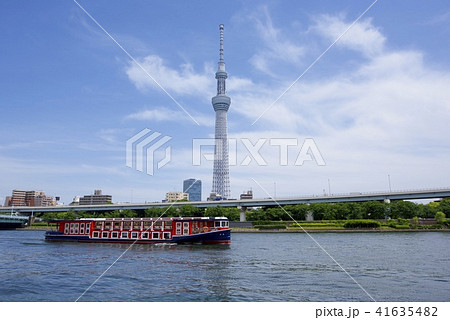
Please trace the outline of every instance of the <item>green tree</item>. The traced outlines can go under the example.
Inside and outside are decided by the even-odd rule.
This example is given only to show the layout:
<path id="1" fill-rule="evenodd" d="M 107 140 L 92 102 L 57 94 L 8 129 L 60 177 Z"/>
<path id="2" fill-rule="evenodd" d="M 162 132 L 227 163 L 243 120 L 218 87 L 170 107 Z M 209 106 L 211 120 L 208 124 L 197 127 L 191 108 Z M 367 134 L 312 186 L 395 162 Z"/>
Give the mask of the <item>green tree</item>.
<path id="1" fill-rule="evenodd" d="M 118 210 L 118 217 L 126 218 L 130 218 L 137 217 L 137 213 L 130 209 L 120 209 L 122 210 Z"/>
<path id="2" fill-rule="evenodd" d="M 450 199 L 444 199 L 439 202 L 439 210 L 437 211 L 443 212 L 446 216 L 450 216 Z"/>
<path id="3" fill-rule="evenodd" d="M 265 212 L 267 216 L 267 220 L 273 221 L 277 221 L 290 220 L 290 218 L 288 214 L 285 211 L 278 207 L 273 207 L 269 208 L 266 208 Z"/>
<path id="4" fill-rule="evenodd" d="M 417 206 L 416 204 L 408 201 L 396 201 L 392 203 L 391 204 L 391 218 L 396 219 L 401 218 L 406 219 L 410 219 L 417 215 L 418 211 Z"/>
<path id="5" fill-rule="evenodd" d="M 234 208 L 225 208 L 224 215 L 226 217 L 231 221 L 239 221 L 240 219 L 240 211 L 238 208 L 232 207 Z"/>
<path id="6" fill-rule="evenodd" d="M 178 208 L 178 212 L 180 216 L 185 217 L 196 217 L 203 216 L 204 210 L 189 204 L 190 205 L 184 205 Z"/>
<path id="7" fill-rule="evenodd" d="M 345 218 L 348 219 L 362 219 L 363 215 L 363 209 L 360 203 L 354 202 L 350 203 L 347 203 L 347 206 L 349 213 Z"/>
<path id="8" fill-rule="evenodd" d="M 287 211 L 292 217 L 293 219 L 297 221 L 300 220 L 305 220 L 306 218 L 308 207 L 309 209 L 308 205 L 304 204 L 300 204 L 296 205 L 287 205 L 282 208 Z"/>
<path id="9" fill-rule="evenodd" d="M 265 221 L 267 220 L 267 216 L 266 216 L 264 211 L 262 208 L 258 208 L 256 209 L 248 210 L 246 214 L 246 220 L 251 221 Z"/>
<path id="10" fill-rule="evenodd" d="M 330 212 L 329 206 L 330 208 L 330 204 L 326 203 L 312 203 L 314 204 L 310 204 L 309 209 L 312 213 L 313 214 L 314 220 L 323 220 L 325 215 L 329 210 Z"/>
<path id="11" fill-rule="evenodd" d="M 439 212 L 436 213 L 435 218 L 438 223 L 443 223 L 445 221 L 446 217 L 445 213 L 439 211 Z"/>
<path id="12" fill-rule="evenodd" d="M 222 207 L 216 206 L 214 207 L 207 207 L 205 210 L 205 216 L 210 217 L 219 217 L 224 215 L 224 208 Z"/>
<path id="13" fill-rule="evenodd" d="M 363 218 L 366 219 L 384 219 L 386 214 L 386 205 L 384 202 L 376 201 L 367 201 L 362 204 L 362 210 Z"/>
<path id="14" fill-rule="evenodd" d="M 163 210 L 162 208 L 155 207 L 151 207 L 146 209 L 145 210 L 145 216 L 148 217 L 154 217 L 156 218 L 162 215 L 164 211 Z"/>
<path id="15" fill-rule="evenodd" d="M 439 205 L 440 204 L 432 202 L 436 205 L 430 205 L 433 203 L 423 204 L 417 204 L 417 215 L 418 217 L 427 218 L 434 218 L 435 215 L 438 210 Z"/>

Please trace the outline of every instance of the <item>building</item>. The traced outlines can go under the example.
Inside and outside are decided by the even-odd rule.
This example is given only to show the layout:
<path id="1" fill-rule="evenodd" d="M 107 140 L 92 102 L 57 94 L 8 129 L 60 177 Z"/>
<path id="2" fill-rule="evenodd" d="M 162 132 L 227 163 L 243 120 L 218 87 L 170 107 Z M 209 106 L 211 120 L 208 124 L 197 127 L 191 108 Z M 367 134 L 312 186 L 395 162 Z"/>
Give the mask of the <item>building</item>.
<path id="1" fill-rule="evenodd" d="M 215 146 L 213 172 L 212 192 L 218 194 L 222 195 L 223 198 L 228 199 L 230 195 L 229 166 L 228 148 L 227 129 L 227 112 L 231 103 L 231 99 L 226 94 L 226 85 L 227 73 L 225 70 L 225 63 L 223 59 L 223 31 L 224 27 L 222 23 L 219 27 L 220 31 L 220 53 L 218 65 L 218 69 L 215 75 L 217 82 L 217 95 L 212 98 L 212 104 L 216 114 L 215 131 Z"/>
<path id="2" fill-rule="evenodd" d="M 6 196 L 5 199 L 4 206 L 6 207 L 10 207 L 11 205 L 11 201 L 12 197 L 10 196 Z"/>
<path id="3" fill-rule="evenodd" d="M 208 198 L 207 197 L 207 201 L 220 201 L 225 199 L 221 196 L 221 195 L 214 192 L 211 192 Z"/>
<path id="4" fill-rule="evenodd" d="M 240 200 L 244 200 L 253 199 L 253 195 L 252 190 L 247 190 L 249 191 L 243 192 L 240 196 Z"/>
<path id="5" fill-rule="evenodd" d="M 112 196 L 110 195 L 104 195 L 102 194 L 102 190 L 94 190 L 94 194 L 92 195 L 86 195 L 82 197 L 79 198 L 79 205 L 95 205 L 108 204 L 112 203 Z"/>
<path id="6" fill-rule="evenodd" d="M 37 206 L 41 207 L 48 206 L 52 206 L 57 205 L 52 196 L 47 196 L 44 191 L 36 191 L 34 190 L 30 191 L 18 190 L 16 189 L 12 191 L 12 197 L 6 197 L 5 202 L 5 206 L 13 206 L 17 207 L 22 206 Z"/>
<path id="7" fill-rule="evenodd" d="M 199 180 L 191 178 L 183 181 L 183 192 L 189 194 L 189 201 L 201 201 L 202 191 L 202 184 L 201 180 Z"/>
<path id="8" fill-rule="evenodd" d="M 166 201 L 168 202 L 185 201 L 189 201 L 189 195 L 188 193 L 180 192 L 167 192 L 166 195 Z"/>

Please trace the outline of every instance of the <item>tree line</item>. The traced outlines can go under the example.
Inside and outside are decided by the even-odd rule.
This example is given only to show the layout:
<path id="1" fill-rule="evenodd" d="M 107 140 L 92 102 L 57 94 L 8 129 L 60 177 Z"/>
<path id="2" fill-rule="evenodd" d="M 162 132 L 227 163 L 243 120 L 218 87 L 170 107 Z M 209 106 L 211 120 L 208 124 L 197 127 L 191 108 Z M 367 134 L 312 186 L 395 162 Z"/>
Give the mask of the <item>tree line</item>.
<path id="1" fill-rule="evenodd" d="M 246 221 L 276 221 L 305 220 L 308 215 L 312 216 L 316 220 L 342 220 L 365 219 L 406 219 L 421 218 L 450 217 L 450 199 L 446 199 L 439 202 L 431 202 L 427 204 L 419 204 L 407 201 L 395 201 L 388 203 L 376 201 L 360 202 L 326 203 L 320 203 L 288 205 L 282 207 L 264 207 L 248 210 L 246 216 Z M 137 211 L 128 209 L 105 212 L 75 212 L 71 211 L 67 212 L 45 213 L 37 216 L 44 220 L 86 218 L 95 217 L 158 217 L 162 216 L 167 217 L 204 217 L 223 216 L 232 221 L 240 221 L 240 211 L 238 208 L 218 207 L 198 208 L 192 205 L 187 204 L 179 207 L 159 208 L 155 207 Z"/>
<path id="2" fill-rule="evenodd" d="M 287 205 L 282 208 L 278 207 L 265 207 L 247 212 L 247 220 L 252 221 L 274 221 L 281 220 L 285 221 L 293 219 L 298 220 L 305 220 L 308 214 L 312 216 L 315 220 L 339 220 L 362 219 L 411 219 L 415 217 L 420 218 L 435 218 L 437 213 L 441 211 L 445 216 L 450 217 L 450 198 L 439 202 L 431 202 L 427 204 L 423 204 L 406 201 L 395 201 L 388 203 L 378 201 L 356 202 L 326 203 L 299 204 L 297 205 Z"/>

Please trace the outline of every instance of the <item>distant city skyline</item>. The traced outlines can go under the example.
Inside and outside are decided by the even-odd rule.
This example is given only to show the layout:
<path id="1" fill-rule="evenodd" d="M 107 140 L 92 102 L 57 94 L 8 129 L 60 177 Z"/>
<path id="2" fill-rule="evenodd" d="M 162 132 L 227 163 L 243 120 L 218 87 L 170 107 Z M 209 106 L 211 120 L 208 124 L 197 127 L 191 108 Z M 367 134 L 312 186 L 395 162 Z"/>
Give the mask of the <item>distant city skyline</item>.
<path id="1" fill-rule="evenodd" d="M 239 198 L 240 192 L 251 189 L 255 198 L 303 195 L 448 187 L 450 151 L 448 142 L 450 114 L 450 44 L 450 4 L 444 1 L 379 1 L 327 51 L 330 46 L 374 1 L 357 1 L 229 1 L 218 10 L 218 2 L 191 3 L 180 1 L 149 3 L 145 2 L 77 1 L 117 42 L 113 41 L 75 2 L 50 0 L 42 2 L 3 1 L 0 5 L 0 26 L 2 30 L 2 51 L 0 83 L 0 105 L 3 120 L 0 129 L 0 204 L 15 190 L 44 190 L 47 194 L 60 196 L 63 203 L 69 204 L 74 197 L 100 188 L 117 202 L 161 201 L 167 193 L 189 176 L 202 180 L 202 198 L 206 200 L 212 188 L 213 161 L 202 158 L 201 165 L 193 165 L 192 146 L 193 139 L 214 139 L 215 114 L 211 107 L 211 97 L 216 90 L 218 24 L 224 23 L 226 30 L 227 93 L 233 100 L 232 111 L 227 114 L 228 138 L 237 141 L 235 159 L 230 158 L 231 198 Z M 171 137 L 172 160 L 152 176 L 126 166 L 126 141 L 145 127 Z M 312 138 L 326 165 L 320 166 L 311 160 L 295 167 L 294 163 L 304 140 Z M 246 147 L 261 154 L 267 164 L 257 163 Z M 288 139 L 285 144 L 269 144 L 275 139 Z M 140 64 L 161 86 L 157 85 L 136 63 Z M 320 56 L 318 61 L 294 84 L 310 65 Z M 281 160 L 284 149 L 288 157 L 286 163 Z M 298 145 L 289 144 L 296 138 Z"/>

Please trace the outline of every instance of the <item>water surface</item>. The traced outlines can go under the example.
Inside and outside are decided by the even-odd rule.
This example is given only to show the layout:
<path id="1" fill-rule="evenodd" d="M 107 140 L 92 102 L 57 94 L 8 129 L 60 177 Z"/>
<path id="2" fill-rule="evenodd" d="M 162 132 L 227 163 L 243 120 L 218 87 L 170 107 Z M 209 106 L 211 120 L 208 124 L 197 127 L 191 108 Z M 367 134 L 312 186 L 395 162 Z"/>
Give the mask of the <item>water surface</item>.
<path id="1" fill-rule="evenodd" d="M 448 253 L 450 242 L 450 233 L 441 232 L 387 233 L 320 233 L 311 235 L 354 279 L 350 278 L 308 235 L 300 233 L 232 234 L 232 245 L 134 245 L 118 260 L 129 245 L 114 244 L 59 243 L 44 242 L 44 231 L 0 231 L 0 301 L 75 301 L 81 296 L 80 301 L 372 301 L 368 294 L 378 301 L 450 301 L 450 257 Z M 83 295 L 84 291 L 116 260 L 115 264 Z M 355 282 L 367 290 L 367 295 Z"/>

